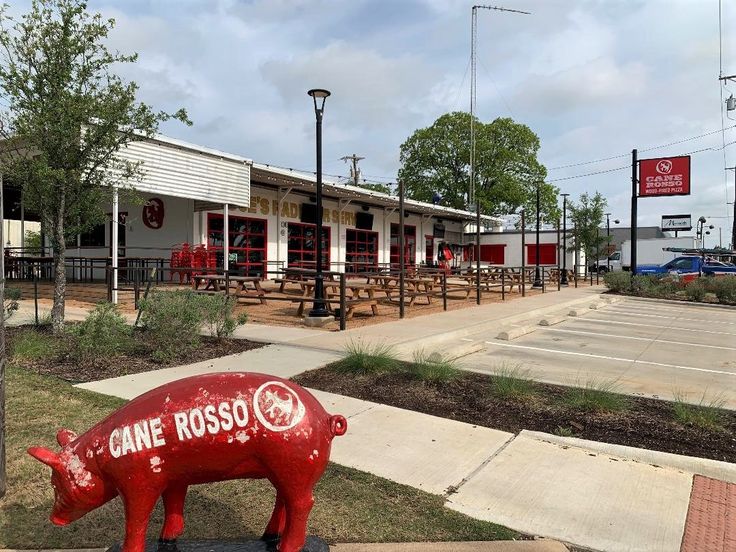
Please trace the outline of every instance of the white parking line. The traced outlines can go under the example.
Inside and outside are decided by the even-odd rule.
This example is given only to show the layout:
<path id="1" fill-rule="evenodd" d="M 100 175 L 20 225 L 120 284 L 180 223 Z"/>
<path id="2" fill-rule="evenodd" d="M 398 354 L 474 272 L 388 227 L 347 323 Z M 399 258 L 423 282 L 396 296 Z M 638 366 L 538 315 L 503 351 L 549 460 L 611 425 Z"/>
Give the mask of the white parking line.
<path id="1" fill-rule="evenodd" d="M 615 334 L 583 331 L 579 330 L 572 330 L 560 328 L 555 328 L 547 327 L 542 331 L 568 333 L 586 335 L 617 338 L 644 341 L 648 341 L 654 343 L 663 343 L 696 347 L 701 347 L 725 350 L 729 350 L 736 351 L 736 348 L 687 342 L 674 341 L 655 338 L 650 338 L 630 336 L 626 336 Z"/>
<path id="2" fill-rule="evenodd" d="M 699 319 L 683 318 L 670 315 L 659 315 L 638 313 L 633 313 L 630 311 L 624 310 L 620 311 L 607 309 L 604 312 L 615 315 L 623 315 L 630 316 L 633 314 L 640 317 L 649 317 L 660 318 L 675 319 L 679 321 L 689 321 L 709 323 L 714 325 L 721 324 L 736 325 L 736 322 L 723 321 L 708 319 Z"/>
<path id="3" fill-rule="evenodd" d="M 674 313 L 669 316 L 677 316 L 677 313 L 684 314 L 690 314 L 694 313 L 699 314 L 707 314 L 702 309 L 698 309 L 681 307 L 666 307 L 662 308 L 654 306 L 641 306 L 636 303 L 623 302 L 610 305 L 611 310 L 624 310 L 628 312 L 633 312 L 637 313 L 642 311 L 657 312 L 669 311 Z M 710 309 L 710 312 L 714 314 L 732 315 L 735 313 L 727 311 Z"/>
<path id="4" fill-rule="evenodd" d="M 536 347 L 520 345 L 516 345 L 507 343 L 486 341 L 486 343 L 495 346 L 531 350 L 564 355 L 578 356 L 623 362 L 631 364 L 645 364 L 669 368 L 673 368 L 682 370 L 704 372 L 732 376 L 736 376 L 736 373 L 716 370 L 685 366 L 668 364 L 649 361 L 645 361 L 585 353 L 565 351 Z"/>
<path id="5" fill-rule="evenodd" d="M 584 317 L 585 322 L 594 322 L 608 324 L 614 324 L 634 326 L 653 328 L 652 324 L 635 323 L 613 320 L 601 319 L 586 317 Z M 714 331 L 712 330 L 707 330 L 696 328 L 688 328 L 667 326 L 666 329 L 673 330 L 678 330 L 692 332 L 696 332 L 720 335 L 732 336 L 736 337 L 736 333 Z"/>

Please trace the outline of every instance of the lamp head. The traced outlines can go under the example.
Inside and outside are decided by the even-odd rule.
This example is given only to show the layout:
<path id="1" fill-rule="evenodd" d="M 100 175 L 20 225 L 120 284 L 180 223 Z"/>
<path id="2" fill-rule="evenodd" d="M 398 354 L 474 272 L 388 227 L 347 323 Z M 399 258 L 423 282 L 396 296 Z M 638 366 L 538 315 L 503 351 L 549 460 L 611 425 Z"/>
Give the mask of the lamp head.
<path id="1" fill-rule="evenodd" d="M 614 222 L 615 224 L 619 224 L 620 222 L 620 220 L 619 219 L 615 219 Z"/>
<path id="2" fill-rule="evenodd" d="M 314 102 L 315 112 L 320 115 L 324 109 L 324 105 L 326 98 L 332 94 L 328 90 L 322 89 L 312 89 L 308 91 L 308 95 L 312 97 Z"/>
<path id="3" fill-rule="evenodd" d="M 706 221 L 706 218 L 703 216 L 701 216 L 698 220 L 698 222 L 703 223 L 707 222 Z"/>

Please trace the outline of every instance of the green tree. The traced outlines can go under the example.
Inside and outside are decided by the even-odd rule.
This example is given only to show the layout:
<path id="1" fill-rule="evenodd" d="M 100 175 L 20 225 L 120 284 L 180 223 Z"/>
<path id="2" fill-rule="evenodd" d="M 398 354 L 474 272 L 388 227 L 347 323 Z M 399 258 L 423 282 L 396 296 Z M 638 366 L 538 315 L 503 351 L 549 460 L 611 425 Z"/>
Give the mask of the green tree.
<path id="1" fill-rule="evenodd" d="M 7 109 L 2 115 L 2 130 L 5 140 L 1 156 L 2 169 L 23 186 L 24 199 L 30 208 L 40 214 L 42 227 L 53 248 L 54 298 L 51 312 L 54 330 L 59 333 L 63 329 L 66 277 L 64 266 L 67 240 L 103 221 L 113 188 L 126 188 L 143 174 L 140 164 L 122 161 L 115 153 L 130 142 L 152 136 L 161 122 L 175 118 L 190 124 L 184 109 L 172 114 L 155 111 L 148 105 L 136 101 L 137 84 L 125 82 L 113 72 L 117 65 L 136 62 L 137 56 L 110 52 L 105 45 L 108 34 L 114 27 L 114 20 L 88 13 L 84 0 L 33 0 L 29 11 L 17 20 L 8 15 L 7 6 L 0 11 L 0 96 Z"/>
<path id="2" fill-rule="evenodd" d="M 558 188 L 544 182 L 547 169 L 536 159 L 541 142 L 531 129 L 508 118 L 498 118 L 489 123 L 474 122 L 476 138 L 475 172 L 481 211 L 489 215 L 503 215 L 517 212 L 522 208 L 527 210 L 528 220 L 534 220 L 536 211 L 536 186 L 540 184 L 541 210 L 544 219 L 555 223 L 560 215 L 557 198 Z M 468 193 L 470 186 L 470 114 L 463 112 L 452 112 L 441 116 L 429 127 L 417 130 L 401 145 L 399 178 L 404 182 L 408 197 L 430 202 L 436 192 L 442 196 L 442 205 L 465 210 L 468 206 Z"/>
<path id="3" fill-rule="evenodd" d="M 586 267 L 591 264 L 592 260 L 596 260 L 596 251 L 603 251 L 603 247 L 607 240 L 605 234 L 599 231 L 603 223 L 607 201 L 598 191 L 591 197 L 586 191 L 580 197 L 578 202 L 569 202 L 568 207 L 570 214 L 570 219 L 573 224 L 573 229 L 571 233 L 574 239 L 574 244 L 571 249 L 580 248 L 585 253 L 586 261 Z"/>

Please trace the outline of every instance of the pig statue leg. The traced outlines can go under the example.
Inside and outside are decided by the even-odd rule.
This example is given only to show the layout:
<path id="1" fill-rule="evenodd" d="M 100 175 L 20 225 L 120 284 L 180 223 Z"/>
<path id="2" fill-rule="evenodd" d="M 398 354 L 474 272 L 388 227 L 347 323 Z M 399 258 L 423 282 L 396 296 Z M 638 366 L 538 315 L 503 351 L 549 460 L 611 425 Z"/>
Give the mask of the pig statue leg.
<path id="1" fill-rule="evenodd" d="M 145 552 L 145 545 L 146 533 L 151 513 L 158 499 L 160 493 L 155 491 L 142 492 L 140 489 L 127 489 L 119 491 L 123 501 L 125 516 L 125 535 L 122 548 L 122 552 Z"/>
<path id="2" fill-rule="evenodd" d="M 275 506 L 273 512 L 262 537 L 261 540 L 268 542 L 277 542 L 281 536 L 284 530 L 286 522 L 286 516 L 284 499 L 281 493 L 277 491 Z"/>
<path id="3" fill-rule="evenodd" d="M 187 490 L 187 485 L 168 488 L 162 495 L 164 510 L 164 522 L 160 536 L 159 542 L 162 544 L 173 544 L 178 536 L 183 532 L 184 526 L 184 507 Z"/>
<path id="4" fill-rule="evenodd" d="M 299 552 L 305 543 L 308 517 L 314 502 L 311 486 L 298 489 L 290 488 L 284 495 L 286 515 L 286 525 L 280 543 L 279 552 Z"/>

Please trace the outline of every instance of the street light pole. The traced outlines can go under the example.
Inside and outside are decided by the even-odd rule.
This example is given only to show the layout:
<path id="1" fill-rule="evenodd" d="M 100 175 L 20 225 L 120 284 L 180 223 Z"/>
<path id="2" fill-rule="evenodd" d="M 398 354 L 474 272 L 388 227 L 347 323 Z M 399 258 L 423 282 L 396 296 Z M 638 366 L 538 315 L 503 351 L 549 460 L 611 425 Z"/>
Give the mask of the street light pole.
<path id="1" fill-rule="evenodd" d="M 330 95 L 329 91 L 322 89 L 313 89 L 308 91 L 308 95 L 313 98 L 316 118 L 316 200 L 317 207 L 316 228 L 316 258 L 315 293 L 313 307 L 309 313 L 309 317 L 324 318 L 329 316 L 324 297 L 324 281 L 322 259 L 323 209 L 322 196 L 322 121 L 325 101 Z M 321 100 L 319 106 L 317 100 Z"/>
<path id="2" fill-rule="evenodd" d="M 562 254 L 562 274 L 560 280 L 560 286 L 569 286 L 566 267 L 566 251 L 567 237 L 566 218 L 567 197 L 571 194 L 565 193 L 562 194 L 563 200 L 563 221 Z"/>
<path id="3" fill-rule="evenodd" d="M 536 244 L 535 267 L 535 279 L 533 283 L 532 288 L 538 289 L 543 287 L 540 270 L 540 242 L 541 198 L 540 199 L 541 187 L 540 182 L 537 182 L 536 191 Z"/>
<path id="4" fill-rule="evenodd" d="M 607 272 L 610 272 L 610 254 L 611 256 L 610 249 L 610 217 L 611 213 L 605 213 L 606 218 L 607 230 L 607 235 L 606 233 L 607 241 L 606 253 L 607 257 Z"/>

